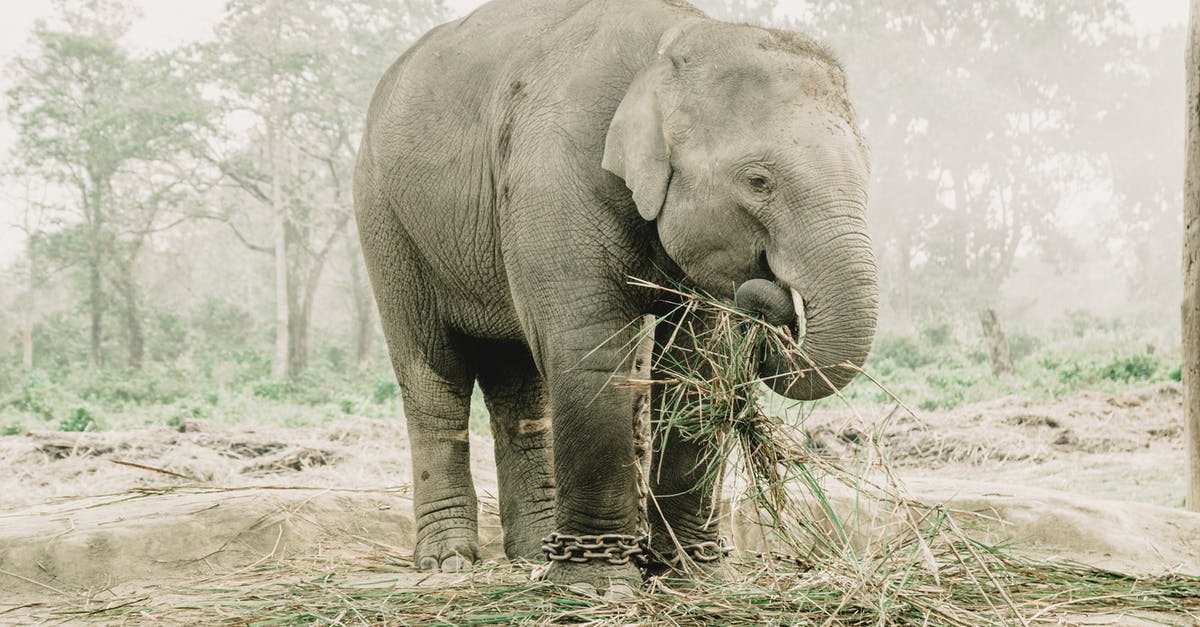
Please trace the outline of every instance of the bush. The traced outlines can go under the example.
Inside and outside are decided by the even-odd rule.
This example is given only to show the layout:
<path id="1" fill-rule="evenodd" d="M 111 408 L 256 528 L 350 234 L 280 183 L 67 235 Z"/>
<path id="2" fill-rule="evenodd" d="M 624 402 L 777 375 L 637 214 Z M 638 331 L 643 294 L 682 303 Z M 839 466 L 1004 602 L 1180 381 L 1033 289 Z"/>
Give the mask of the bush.
<path id="1" fill-rule="evenodd" d="M 185 353 L 191 344 L 189 336 L 187 323 L 179 316 L 167 313 L 153 315 L 146 326 L 146 342 L 150 359 L 158 362 L 167 363 L 173 362 Z"/>
<path id="2" fill-rule="evenodd" d="M 1100 331 L 1104 330 L 1109 326 L 1103 318 L 1087 310 L 1070 310 L 1065 313 L 1063 318 L 1069 332 L 1076 337 L 1083 337 L 1090 331 Z"/>
<path id="3" fill-rule="evenodd" d="M 943 323 L 923 328 L 920 333 L 923 340 L 928 344 L 935 347 L 940 347 L 945 346 L 951 343 L 953 329 L 949 323 Z"/>
<path id="4" fill-rule="evenodd" d="M 195 332 L 203 338 L 205 345 L 216 348 L 233 350 L 251 343 L 251 330 L 255 328 L 254 320 L 248 310 L 241 306 L 210 296 L 190 313 L 190 325 Z"/>
<path id="5" fill-rule="evenodd" d="M 44 373 L 37 370 L 28 374 L 22 386 L 3 404 L 15 409 L 32 414 L 42 420 L 48 422 L 54 419 L 55 412 L 52 397 L 61 396 L 60 392 Z"/>
<path id="6" fill-rule="evenodd" d="M 1011 358 L 1015 362 L 1023 360 L 1033 355 L 1036 351 L 1040 349 L 1042 342 L 1038 337 L 1023 331 L 1017 330 L 1009 333 L 1008 338 Z"/>
<path id="7" fill-rule="evenodd" d="M 1181 382 L 1182 376 L 1182 370 L 1181 366 L 1177 366 L 1168 373 L 1168 378 L 1176 382 Z"/>
<path id="8" fill-rule="evenodd" d="M 91 412 L 86 407 L 78 407 L 66 418 L 59 422 L 59 430 L 65 432 L 75 432 L 96 431 L 98 428 L 98 424 Z"/>
<path id="9" fill-rule="evenodd" d="M 381 379 L 377 381 L 372 392 L 372 401 L 376 404 L 382 404 L 398 397 L 399 393 L 399 389 L 393 378 L 390 376 L 385 379 Z"/>
<path id="10" fill-rule="evenodd" d="M 879 361 L 889 361 L 899 368 L 912 370 L 933 363 L 936 358 L 917 343 L 915 339 L 902 335 L 882 336 L 877 339 L 872 354 L 872 360 Z"/>
<path id="11" fill-rule="evenodd" d="M 255 383 L 252 387 L 252 393 L 255 397 L 278 401 L 282 400 L 286 396 L 288 385 L 283 382 L 271 380 Z"/>
<path id="12" fill-rule="evenodd" d="M 1153 356 L 1148 354 L 1140 354 L 1122 358 L 1118 357 L 1103 367 L 1100 372 L 1101 377 L 1109 380 L 1126 382 L 1150 379 L 1155 373 L 1157 369 L 1157 364 Z"/>

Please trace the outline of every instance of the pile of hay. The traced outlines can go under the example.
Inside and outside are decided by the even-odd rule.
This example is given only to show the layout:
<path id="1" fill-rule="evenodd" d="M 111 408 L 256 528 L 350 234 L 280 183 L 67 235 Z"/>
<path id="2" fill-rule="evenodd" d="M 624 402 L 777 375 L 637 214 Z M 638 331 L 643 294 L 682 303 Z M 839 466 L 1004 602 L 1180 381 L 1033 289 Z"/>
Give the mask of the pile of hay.
<path id="1" fill-rule="evenodd" d="M 78 611 L 54 613 L 59 618 L 255 624 L 502 624 L 506 623 L 679 624 L 993 625 L 1055 623 L 1089 616 L 1138 614 L 1172 623 L 1200 615 L 1200 578 L 1179 575 L 1141 577 L 1069 563 L 1042 561 L 1019 555 L 1012 547 L 989 546 L 970 535 L 975 515 L 911 499 L 876 443 L 881 426 L 857 418 L 856 428 L 869 436 L 852 458 L 824 457 L 805 447 L 800 426 L 766 412 L 756 363 L 763 346 L 793 355 L 798 375 L 808 369 L 798 338 L 751 315 L 691 291 L 639 282 L 644 287 L 666 291 L 678 302 L 667 344 L 678 349 L 657 364 L 663 413 L 658 433 L 668 430 L 714 444 L 704 489 L 722 490 L 735 507 L 750 508 L 771 536 L 765 556 L 740 555 L 730 561 L 740 576 L 732 581 L 706 581 L 683 587 L 669 580 L 653 580 L 635 600 L 613 604 L 529 580 L 529 565 L 490 566 L 459 577 L 441 575 L 418 588 L 400 589 L 392 573 L 411 567 L 408 557 L 378 553 L 325 561 L 288 560 L 213 579 L 167 595 L 122 600 Z"/>

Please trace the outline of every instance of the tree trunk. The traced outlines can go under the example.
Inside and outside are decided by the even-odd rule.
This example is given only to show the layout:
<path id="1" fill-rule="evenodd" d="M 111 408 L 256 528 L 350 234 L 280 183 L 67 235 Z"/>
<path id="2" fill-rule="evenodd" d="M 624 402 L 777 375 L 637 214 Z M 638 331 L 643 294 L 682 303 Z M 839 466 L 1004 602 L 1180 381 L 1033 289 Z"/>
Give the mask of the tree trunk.
<path id="1" fill-rule="evenodd" d="M 121 280 L 122 299 L 124 307 L 124 316 L 128 345 L 128 368 L 136 370 L 141 370 L 144 360 L 144 333 L 142 324 L 138 290 L 132 260 L 123 270 L 124 275 Z"/>
<path id="2" fill-rule="evenodd" d="M 276 130 L 277 119 L 273 117 L 267 124 L 267 147 L 271 184 L 271 200 L 273 215 L 274 264 L 275 276 L 275 348 L 272 366 L 272 376 L 276 379 L 286 378 L 289 368 L 290 344 L 289 287 L 287 255 L 287 222 L 282 195 L 280 155 Z"/>
<path id="3" fill-rule="evenodd" d="M 92 218 L 88 264 L 88 278 L 90 325 L 89 365 L 94 368 L 102 366 L 102 334 L 103 300 L 101 268 L 103 239 L 102 234 L 103 224 L 102 195 L 103 185 L 94 181 L 90 201 Z"/>
<path id="4" fill-rule="evenodd" d="M 1183 363 L 1182 380 L 1184 396 L 1186 445 L 1188 450 L 1188 481 L 1187 508 L 1200 512 L 1200 0 L 1192 0 L 1186 64 L 1187 106 L 1186 167 L 1184 199 L 1184 290 L 1182 312 Z"/>
<path id="5" fill-rule="evenodd" d="M 990 308 L 985 308 L 979 312 L 979 316 L 985 341 L 987 343 L 993 374 L 997 376 L 1012 374 L 1015 370 L 1012 360 L 1008 341 L 1002 329 L 996 312 Z"/>
<path id="6" fill-rule="evenodd" d="M 908 227 L 904 226 L 903 235 L 896 239 L 896 272 L 894 290 L 895 297 L 894 308 L 899 326 L 904 333 L 915 334 L 915 325 L 912 309 L 912 239 Z"/>
<path id="7" fill-rule="evenodd" d="M 290 353 L 288 359 L 288 376 L 295 376 L 304 371 L 308 364 L 308 341 L 312 307 L 311 302 L 312 293 L 308 288 L 309 281 L 305 282 L 304 290 L 297 284 L 296 271 L 293 271 L 293 282 L 289 288 L 289 335 Z"/>
<path id="8" fill-rule="evenodd" d="M 355 366 L 361 368 L 371 358 L 372 342 L 374 337 L 373 316 L 373 304 L 369 284 L 363 277 L 363 262 L 361 254 L 357 247 L 352 243 L 355 238 L 348 236 L 346 248 L 351 277 L 352 297 L 354 308 L 355 338 Z"/>
<path id="9" fill-rule="evenodd" d="M 22 328 L 22 364 L 26 371 L 33 369 L 34 359 L 33 333 L 37 302 L 36 260 L 32 249 L 33 243 L 31 240 L 28 256 L 29 267 L 28 276 L 27 296 Z"/>

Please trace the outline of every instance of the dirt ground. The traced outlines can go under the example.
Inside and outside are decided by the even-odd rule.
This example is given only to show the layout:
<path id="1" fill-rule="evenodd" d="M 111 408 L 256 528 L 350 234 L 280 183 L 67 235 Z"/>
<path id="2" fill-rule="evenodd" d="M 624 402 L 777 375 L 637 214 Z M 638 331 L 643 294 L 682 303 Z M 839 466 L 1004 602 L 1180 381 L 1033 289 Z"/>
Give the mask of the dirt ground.
<path id="1" fill-rule="evenodd" d="M 412 544 L 409 456 L 403 421 L 349 419 L 325 428 L 222 427 L 202 421 L 130 431 L 78 434 L 43 432 L 0 439 L 0 551 L 0 622 L 18 623 L 30 612 L 65 603 L 84 607 L 155 590 L 180 582 L 250 571 L 267 560 L 299 556 L 319 560 L 371 558 L 403 572 Z M 996 523 L 983 531 L 993 541 L 1010 540 L 1036 553 L 1137 573 L 1200 573 L 1200 517 L 1177 510 L 1184 496 L 1181 392 L 1176 384 L 1163 384 L 1119 395 L 1086 393 L 1046 403 L 1007 399 L 913 417 L 894 409 L 856 417 L 849 411 L 822 411 L 806 418 L 807 443 L 814 452 L 850 457 L 872 433 L 878 435 L 898 474 L 917 498 L 972 511 L 987 511 Z M 476 487 L 482 502 L 481 530 L 484 559 L 499 560 L 502 552 L 495 506 L 496 483 L 489 440 L 472 438 Z M 411 585 L 433 585 L 437 580 L 413 572 Z M 741 549 L 752 549 L 753 539 L 734 531 Z"/>

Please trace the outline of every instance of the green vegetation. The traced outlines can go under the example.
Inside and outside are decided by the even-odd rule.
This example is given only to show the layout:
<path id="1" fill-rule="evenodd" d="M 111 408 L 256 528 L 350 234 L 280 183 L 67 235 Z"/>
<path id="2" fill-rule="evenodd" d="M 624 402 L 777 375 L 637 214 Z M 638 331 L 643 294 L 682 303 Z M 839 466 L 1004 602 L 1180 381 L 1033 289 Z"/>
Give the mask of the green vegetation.
<path id="1" fill-rule="evenodd" d="M 213 354 L 188 367 L 149 364 L 141 370 L 93 369 L 82 367 L 60 366 L 24 372 L 20 367 L 0 366 L 0 434 L 13 435 L 32 430 L 90 431 L 157 425 L 177 427 L 189 420 L 200 419 L 232 424 L 245 423 L 302 426 L 326 424 L 352 415 L 376 418 L 399 417 L 399 394 L 387 364 L 373 362 L 361 371 L 334 367 L 326 361 L 319 361 L 299 376 L 278 382 L 268 378 L 269 360 L 246 351 L 236 358 Z"/>
<path id="2" fill-rule="evenodd" d="M 307 371 L 283 380 L 271 379 L 269 354 L 220 341 L 221 330 L 192 326 L 181 331 L 186 342 L 209 347 L 209 353 L 192 352 L 172 365 L 153 360 L 141 369 L 89 368 L 83 365 L 50 361 L 28 372 L 16 365 L 0 365 L 0 434 L 12 435 L 31 430 L 87 431 L 154 425 L 178 426 L 187 420 L 200 419 L 229 423 L 254 423 L 299 426 L 324 424 L 350 416 L 397 418 L 402 410 L 399 390 L 385 357 L 377 356 L 356 369 L 341 360 L 336 336 L 313 353 L 318 356 Z M 1008 335 L 1017 374 L 1007 377 L 994 377 L 977 327 L 936 323 L 910 334 L 880 333 L 865 371 L 916 411 L 940 410 L 1011 395 L 1047 399 L 1085 390 L 1116 391 L 1180 378 L 1178 350 L 1162 351 L 1153 347 L 1176 345 L 1171 338 L 1156 338 L 1153 346 L 1148 345 L 1149 331 L 1114 319 L 1090 319 L 1083 325 L 1077 315 L 1065 317 L 1042 332 L 1015 328 Z M 846 389 L 845 396 L 857 404 L 886 405 L 894 402 L 889 394 L 862 376 Z M 488 415 L 479 390 L 475 390 L 469 422 L 474 433 L 489 433 Z M 821 400 L 821 406 L 835 407 L 840 400 Z M 154 341 L 147 347 L 150 355 L 161 351 Z"/>
<path id="3" fill-rule="evenodd" d="M 1012 396 L 1047 399 L 1085 390 L 1115 391 L 1162 381 L 1179 381 L 1179 350 L 1175 338 L 1157 336 L 1148 327 L 1071 312 L 1041 331 L 1014 327 L 1007 335 L 1016 375 L 995 377 L 978 327 L 965 324 L 957 329 L 942 322 L 910 334 L 880 333 L 864 371 L 915 410 L 953 409 L 962 404 Z M 858 403 L 885 404 L 893 402 L 890 395 L 863 377 L 848 386 L 845 395 Z M 1172 346 L 1170 351 L 1157 350 L 1156 346 Z M 821 402 L 825 405 L 841 402 L 834 399 Z"/>

